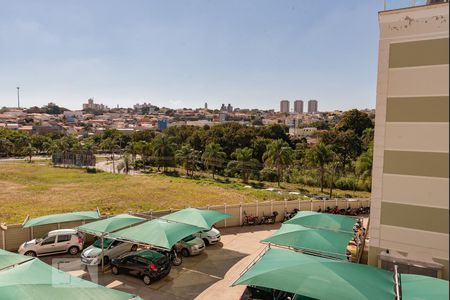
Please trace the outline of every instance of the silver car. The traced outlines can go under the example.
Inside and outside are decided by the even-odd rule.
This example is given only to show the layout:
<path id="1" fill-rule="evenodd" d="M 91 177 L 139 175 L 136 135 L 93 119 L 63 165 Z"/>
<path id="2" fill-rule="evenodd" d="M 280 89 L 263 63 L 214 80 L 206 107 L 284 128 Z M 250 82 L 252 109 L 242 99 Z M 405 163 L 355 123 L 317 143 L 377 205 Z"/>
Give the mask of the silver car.
<path id="1" fill-rule="evenodd" d="M 204 241 L 200 238 L 193 235 L 191 235 L 179 241 L 175 246 L 175 249 L 179 252 L 185 257 L 202 254 L 201 253 L 205 250 L 205 245 Z"/>
<path id="2" fill-rule="evenodd" d="M 51 231 L 45 235 L 41 238 L 31 240 L 20 245 L 18 252 L 20 254 L 30 256 L 40 256 L 56 254 L 63 253 L 70 253 L 71 255 L 75 255 L 79 253 L 83 248 L 84 242 L 84 237 L 82 233 L 80 233 L 73 229 L 60 229 Z"/>
<path id="3" fill-rule="evenodd" d="M 112 258 L 116 258 L 125 253 L 132 251 L 136 251 L 138 247 L 136 244 L 127 243 L 115 240 L 105 239 L 103 253 L 104 251 L 104 264 L 108 264 Z M 94 266 L 101 264 L 102 248 L 101 239 L 97 239 L 92 245 L 88 247 L 82 252 L 81 257 L 81 264 L 86 265 Z"/>

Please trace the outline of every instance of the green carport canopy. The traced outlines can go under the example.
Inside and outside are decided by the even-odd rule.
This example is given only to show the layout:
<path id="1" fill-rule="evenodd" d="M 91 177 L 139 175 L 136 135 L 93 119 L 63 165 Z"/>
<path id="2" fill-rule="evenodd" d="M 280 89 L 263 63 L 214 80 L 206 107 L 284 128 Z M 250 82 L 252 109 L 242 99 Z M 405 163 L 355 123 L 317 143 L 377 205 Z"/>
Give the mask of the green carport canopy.
<path id="1" fill-rule="evenodd" d="M 32 258 L 7 251 L 0 249 L 0 270 L 14 265 L 19 264 L 28 260 L 32 259 Z"/>
<path id="2" fill-rule="evenodd" d="M 409 274 L 400 274 L 401 300 L 449 300 L 449 282 L 445 280 L 438 279 L 426 276 L 415 275 Z"/>
<path id="3" fill-rule="evenodd" d="M 118 300 L 141 299 L 130 294 L 116 290 L 107 288 L 85 280 L 70 275 L 62 271 L 56 269 L 44 263 L 38 259 L 32 259 L 31 261 L 18 265 L 13 268 L 7 269 L 0 271 L 0 299 L 7 300 L 19 299 L 24 300 L 30 299 L 35 300 L 61 299 L 68 300 L 77 300 L 81 299 L 86 300 Z"/>
<path id="4" fill-rule="evenodd" d="M 357 264 L 339 260 L 333 260 L 295 252 L 283 249 L 269 249 L 262 258 L 249 268 L 233 285 L 250 285 L 264 287 L 284 291 L 317 299 L 354 300 L 372 299 L 376 300 L 385 299 L 395 299 L 393 273 L 388 271 L 365 265 Z"/>
<path id="5" fill-rule="evenodd" d="M 100 236 L 106 233 L 110 233 L 126 227 L 132 225 L 145 221 L 146 219 L 140 217 L 134 216 L 127 214 L 122 214 L 109 218 L 93 222 L 83 225 L 77 227 L 76 229 L 83 232 L 96 236 Z"/>
<path id="6" fill-rule="evenodd" d="M 61 223 L 65 222 L 85 220 L 100 219 L 99 211 L 84 211 L 82 212 L 77 212 L 58 214 L 44 216 L 32 219 L 27 219 L 23 225 L 24 229 L 25 228 L 42 225 Z"/>
<path id="7" fill-rule="evenodd" d="M 133 242 L 140 244 L 146 244 L 170 250 L 178 241 L 190 235 L 203 229 L 192 225 L 168 221 L 160 219 L 153 219 L 155 220 L 148 221 L 133 227 L 127 228 L 110 234 L 105 237 L 109 238 Z"/>
<path id="8" fill-rule="evenodd" d="M 331 214 L 321 213 L 309 211 L 300 211 L 291 219 L 283 223 L 286 224 L 294 224 L 301 225 L 306 227 L 324 229 L 338 231 L 348 232 L 353 233 L 353 227 L 356 222 L 357 221 L 353 218 L 342 215 Z"/>
<path id="9" fill-rule="evenodd" d="M 302 249 L 313 252 L 317 252 L 325 256 L 329 256 L 344 259 L 346 258 L 346 251 L 348 243 L 353 237 L 352 233 L 330 231 L 330 230 L 308 228 L 300 225 L 290 224 L 282 224 L 281 228 L 276 232 L 260 242 L 269 243 L 286 246 L 298 249 Z"/>
<path id="10" fill-rule="evenodd" d="M 231 215 L 223 213 L 218 211 L 212 210 L 203 210 L 192 208 L 187 208 L 164 216 L 160 219 L 163 219 L 183 223 L 192 225 L 206 229 L 210 229 L 214 224 L 222 220 L 232 217 Z"/>

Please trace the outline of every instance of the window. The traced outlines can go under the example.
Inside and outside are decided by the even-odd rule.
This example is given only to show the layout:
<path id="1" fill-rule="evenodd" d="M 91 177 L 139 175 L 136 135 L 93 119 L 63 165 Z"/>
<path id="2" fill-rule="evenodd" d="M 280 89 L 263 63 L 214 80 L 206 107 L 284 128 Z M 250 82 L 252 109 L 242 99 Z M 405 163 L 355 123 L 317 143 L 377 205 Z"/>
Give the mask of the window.
<path id="1" fill-rule="evenodd" d="M 60 235 L 58 236 L 58 240 L 57 242 L 59 243 L 66 242 L 71 240 L 71 235 Z"/>
<path id="2" fill-rule="evenodd" d="M 51 236 L 53 237 L 50 237 L 45 240 L 41 243 L 41 245 L 45 245 L 54 244 L 56 239 L 56 236 Z"/>
<path id="3" fill-rule="evenodd" d="M 140 257 L 136 257 L 136 261 L 139 265 L 143 265 L 145 266 L 149 265 L 149 262 L 145 259 Z"/>

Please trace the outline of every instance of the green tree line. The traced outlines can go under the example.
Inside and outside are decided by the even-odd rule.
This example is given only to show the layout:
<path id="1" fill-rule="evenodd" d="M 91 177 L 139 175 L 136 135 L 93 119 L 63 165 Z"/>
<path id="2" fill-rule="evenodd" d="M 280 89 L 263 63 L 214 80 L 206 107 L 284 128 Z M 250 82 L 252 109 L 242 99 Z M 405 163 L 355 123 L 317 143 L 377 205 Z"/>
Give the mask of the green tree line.
<path id="1" fill-rule="evenodd" d="M 169 127 L 160 133 L 150 130 L 138 131 L 125 135 L 114 129 L 107 129 L 102 133 L 79 139 L 73 136 L 57 135 L 48 136 L 32 135 L 19 131 L 0 129 L 0 156 L 23 156 L 30 157 L 35 154 L 50 154 L 60 151 L 73 151 L 88 150 L 111 155 L 113 162 L 115 155 L 120 154 L 123 158 L 118 167 L 126 173 L 131 169 L 150 170 L 165 172 L 178 168 L 184 169 L 186 176 L 194 177 L 197 171 L 209 172 L 214 179 L 217 175 L 241 178 L 244 183 L 252 180 L 277 182 L 280 187 L 285 182 L 320 187 L 323 192 L 326 187 L 332 192 L 333 188 L 370 191 L 373 147 L 373 125 L 368 115 L 357 110 L 345 112 L 339 123 L 326 125 L 319 135 L 317 144 L 309 145 L 304 138 L 293 138 L 289 136 L 287 127 L 279 124 L 258 127 L 241 125 L 233 122 L 204 127 L 184 126 Z"/>

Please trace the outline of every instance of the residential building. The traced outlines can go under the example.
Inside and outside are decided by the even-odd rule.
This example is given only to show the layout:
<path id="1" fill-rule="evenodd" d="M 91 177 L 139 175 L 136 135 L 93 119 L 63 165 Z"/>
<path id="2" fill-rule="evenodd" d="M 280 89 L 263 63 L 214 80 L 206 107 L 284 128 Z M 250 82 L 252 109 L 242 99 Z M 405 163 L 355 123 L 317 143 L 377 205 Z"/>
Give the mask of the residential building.
<path id="1" fill-rule="evenodd" d="M 309 100 L 308 103 L 308 113 L 317 113 L 318 111 L 318 101 L 316 100 Z"/>
<path id="2" fill-rule="evenodd" d="M 290 104 L 288 100 L 281 100 L 280 103 L 280 112 L 285 113 L 289 113 L 290 109 Z"/>
<path id="3" fill-rule="evenodd" d="M 109 110 L 109 107 L 102 104 L 100 104 L 94 103 L 94 101 L 91 97 L 89 100 L 88 98 L 88 103 L 84 103 L 83 106 L 83 110 L 92 109 L 92 110 L 105 111 Z"/>
<path id="4" fill-rule="evenodd" d="M 301 100 L 295 100 L 294 103 L 294 112 L 297 113 L 303 113 L 304 102 Z"/>
<path id="5" fill-rule="evenodd" d="M 379 12 L 380 37 L 379 46 L 378 76 L 372 192 L 369 234 L 369 264 L 392 270 L 394 265 L 398 265 L 399 272 L 421 274 L 448 279 L 449 257 L 449 7 L 448 2 Z"/>

